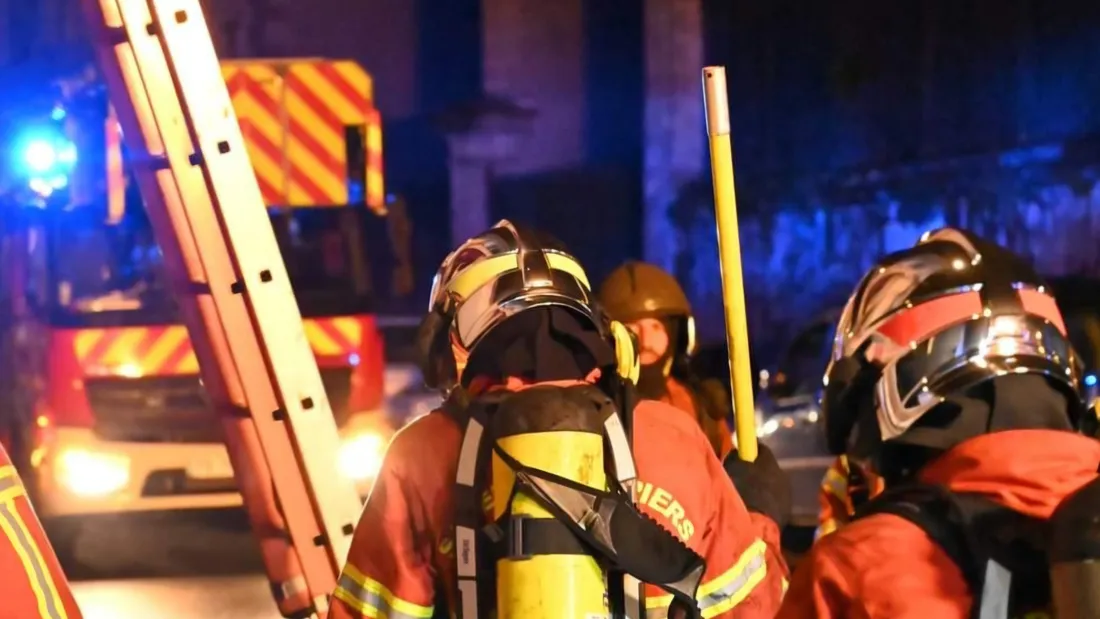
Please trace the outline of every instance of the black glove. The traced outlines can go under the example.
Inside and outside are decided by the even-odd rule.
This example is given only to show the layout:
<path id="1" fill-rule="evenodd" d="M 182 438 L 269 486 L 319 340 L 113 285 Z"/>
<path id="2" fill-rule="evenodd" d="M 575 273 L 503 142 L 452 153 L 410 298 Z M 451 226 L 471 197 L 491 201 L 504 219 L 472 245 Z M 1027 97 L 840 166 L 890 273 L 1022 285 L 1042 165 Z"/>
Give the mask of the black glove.
<path id="1" fill-rule="evenodd" d="M 749 511 L 762 514 L 770 518 L 782 529 L 789 522 L 792 505 L 790 481 L 767 446 L 759 443 L 757 459 L 753 462 L 746 462 L 738 458 L 736 450 L 727 455 L 723 464 L 726 471 Z"/>

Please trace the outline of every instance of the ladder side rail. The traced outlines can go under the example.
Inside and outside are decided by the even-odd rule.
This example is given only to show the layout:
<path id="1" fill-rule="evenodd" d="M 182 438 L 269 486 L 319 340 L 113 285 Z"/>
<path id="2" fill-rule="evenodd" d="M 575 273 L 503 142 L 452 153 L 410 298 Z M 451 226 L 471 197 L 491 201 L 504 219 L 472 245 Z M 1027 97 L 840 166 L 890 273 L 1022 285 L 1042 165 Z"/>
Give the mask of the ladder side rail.
<path id="1" fill-rule="evenodd" d="M 242 319 L 224 321 L 224 304 L 240 295 L 223 295 L 229 299 L 183 295 L 180 302 L 202 369 L 204 381 L 223 415 L 232 462 L 254 527 L 261 540 L 267 570 L 284 616 L 300 616 L 313 605 L 322 614 L 326 605 L 324 596 L 331 588 L 334 576 L 323 551 L 310 544 L 299 544 L 298 551 L 313 549 L 321 560 L 313 560 L 313 574 L 305 581 L 301 578 L 302 566 L 283 531 L 284 524 L 272 487 L 304 485 L 294 466 L 290 439 L 278 425 L 269 424 L 269 437 L 258 436 L 252 420 L 235 415 L 255 387 L 243 384 L 234 360 L 247 344 L 228 342 L 223 322 L 236 332 L 243 325 L 248 333 L 252 332 L 246 309 L 241 308 Z M 146 167 L 137 174 L 173 283 L 191 288 L 208 282 L 217 286 L 216 277 L 204 277 L 200 255 L 207 260 L 212 251 L 192 235 L 180 191 L 196 187 L 195 178 L 178 183 L 171 169 L 156 169 L 155 164 L 172 151 L 165 148 L 157 130 L 186 128 L 177 101 L 175 114 L 165 110 L 166 102 L 160 97 L 156 109 L 147 98 L 134 49 L 120 42 L 121 8 L 114 0 L 88 1 L 92 25 L 103 35 L 115 37 L 115 44 L 99 45 L 100 58 L 132 152 L 146 154 Z M 289 464 L 281 470 L 283 479 L 270 477 L 264 452 L 278 452 L 278 460 Z M 138 42 L 149 20 L 147 6 L 145 17 L 137 13 L 132 21 L 143 26 L 128 28 Z M 310 529 L 317 530 L 316 522 L 290 526 L 306 532 L 293 537 L 309 537 Z M 226 287 L 236 280 L 231 269 L 221 270 Z M 262 358 L 256 349 L 250 359 L 264 371 Z M 308 495 L 302 487 L 298 493 L 290 489 L 281 495 Z M 256 438 L 267 438 L 262 450 Z M 175 160 L 177 173 L 181 168 L 178 155 Z M 141 60 L 148 60 L 149 52 L 144 50 Z M 205 190 L 200 177 L 197 186 Z"/>
<path id="2" fill-rule="evenodd" d="M 259 538 L 266 569 L 274 590 L 295 593 L 279 603 L 281 610 L 309 608 L 313 605 L 306 591 L 300 563 L 291 545 L 275 498 L 273 481 L 264 461 L 255 428 L 249 419 L 231 414 L 244 408 L 245 398 L 235 364 L 228 350 L 215 307 L 185 293 L 179 297 L 182 318 L 187 327 L 200 364 L 200 371 L 215 408 L 222 420 L 234 473 L 244 498 L 251 525 Z M 98 46 L 101 66 L 117 109 L 131 152 L 142 156 L 135 170 L 174 291 L 189 290 L 195 285 L 208 285 L 195 242 L 185 218 L 178 186 L 170 168 L 163 167 L 166 154 L 150 103 L 146 96 L 132 48 L 126 43 L 115 46 Z M 100 41 L 121 37 L 121 16 L 119 6 L 112 0 L 105 0 L 91 21 L 108 27 Z M 213 358 L 216 365 L 205 361 Z M 162 108 L 161 115 L 169 117 Z"/>
<path id="3" fill-rule="evenodd" d="M 151 0 L 166 56 L 172 65 L 176 87 L 201 155 L 215 211 L 243 288 L 244 297 L 266 359 L 301 466 L 313 498 L 313 507 L 321 524 L 336 572 L 342 568 L 362 506 L 353 482 L 339 473 L 334 455 L 340 443 L 334 418 L 285 266 L 255 176 L 200 5 L 199 0 Z"/>

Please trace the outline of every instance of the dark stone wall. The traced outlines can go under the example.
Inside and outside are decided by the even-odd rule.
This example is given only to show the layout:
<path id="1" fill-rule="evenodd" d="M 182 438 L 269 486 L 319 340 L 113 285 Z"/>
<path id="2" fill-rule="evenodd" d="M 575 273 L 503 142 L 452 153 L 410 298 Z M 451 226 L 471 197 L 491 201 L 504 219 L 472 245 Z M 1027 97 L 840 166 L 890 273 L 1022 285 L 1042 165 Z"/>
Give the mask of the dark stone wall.
<path id="1" fill-rule="evenodd" d="M 1100 277 L 1100 139 L 1092 138 L 913 164 L 868 168 L 784 182 L 746 176 L 738 181 L 741 236 L 750 323 L 755 350 L 766 359 L 801 325 L 825 310 L 841 305 L 863 272 L 881 255 L 912 245 L 924 231 L 947 225 L 965 227 L 1027 256 L 1044 275 L 1080 275 Z M 676 209 L 677 225 L 694 239 L 694 250 L 679 255 L 678 274 L 689 288 L 705 338 L 722 339 L 721 294 L 709 177 L 684 190 Z"/>

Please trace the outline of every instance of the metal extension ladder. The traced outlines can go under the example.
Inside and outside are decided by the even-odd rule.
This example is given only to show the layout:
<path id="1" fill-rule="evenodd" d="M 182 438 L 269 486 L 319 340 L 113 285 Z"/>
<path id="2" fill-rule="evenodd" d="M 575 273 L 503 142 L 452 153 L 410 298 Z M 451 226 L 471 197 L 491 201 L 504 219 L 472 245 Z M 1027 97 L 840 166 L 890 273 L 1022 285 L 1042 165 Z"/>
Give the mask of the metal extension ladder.
<path id="1" fill-rule="evenodd" d="M 221 72 L 199 0 L 83 0 L 98 57 L 166 267 L 201 368 L 201 376 L 223 424 L 231 461 L 276 599 L 283 617 L 326 617 L 328 600 L 346 556 L 361 504 L 352 482 L 337 474 L 335 458 L 338 435 L 316 363 L 304 333 L 302 321 Z"/>

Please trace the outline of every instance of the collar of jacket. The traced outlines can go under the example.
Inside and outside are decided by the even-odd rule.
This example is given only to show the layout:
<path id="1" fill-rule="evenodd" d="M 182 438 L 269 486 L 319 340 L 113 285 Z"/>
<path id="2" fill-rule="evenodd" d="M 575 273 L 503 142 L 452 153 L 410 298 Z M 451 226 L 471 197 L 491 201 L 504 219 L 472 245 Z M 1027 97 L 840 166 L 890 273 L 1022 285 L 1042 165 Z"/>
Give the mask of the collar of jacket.
<path id="1" fill-rule="evenodd" d="M 926 466 L 919 475 L 920 481 L 930 484 L 943 485 L 954 491 L 979 494 L 1015 511 L 1034 517 L 1048 518 L 1064 497 L 1096 478 L 1100 460 L 1100 441 L 1067 431 L 1030 429 L 1002 431 L 983 435 L 964 441 Z"/>

